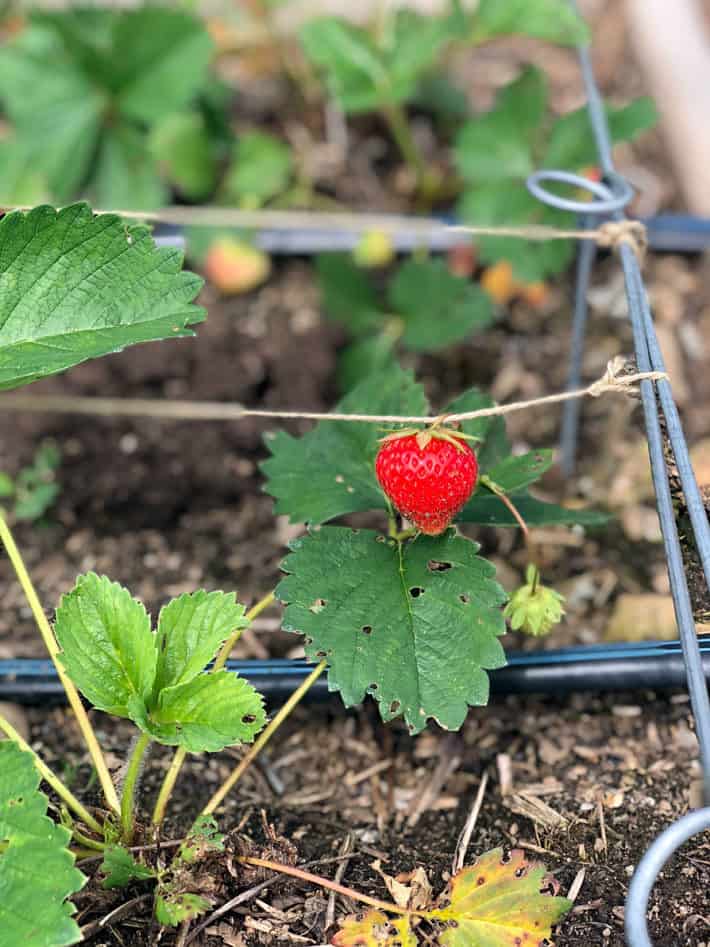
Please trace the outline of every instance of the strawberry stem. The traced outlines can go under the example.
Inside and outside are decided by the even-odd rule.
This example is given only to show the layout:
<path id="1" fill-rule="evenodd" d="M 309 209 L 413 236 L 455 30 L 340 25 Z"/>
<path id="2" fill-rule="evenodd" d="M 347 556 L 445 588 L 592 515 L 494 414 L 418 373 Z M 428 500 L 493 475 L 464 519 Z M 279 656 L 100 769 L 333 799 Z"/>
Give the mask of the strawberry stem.
<path id="1" fill-rule="evenodd" d="M 522 515 L 505 491 L 501 486 L 493 481 L 490 477 L 483 475 L 480 479 L 482 484 L 498 497 L 501 501 L 509 510 L 520 527 L 528 545 L 530 541 L 530 530 Z"/>

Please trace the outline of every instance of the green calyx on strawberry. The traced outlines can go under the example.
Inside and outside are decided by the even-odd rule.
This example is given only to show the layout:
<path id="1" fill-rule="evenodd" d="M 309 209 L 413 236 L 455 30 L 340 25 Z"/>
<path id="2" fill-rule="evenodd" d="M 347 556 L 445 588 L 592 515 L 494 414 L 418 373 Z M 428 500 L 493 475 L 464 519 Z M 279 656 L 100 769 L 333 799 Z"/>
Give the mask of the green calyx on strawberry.
<path id="1" fill-rule="evenodd" d="M 467 436 L 435 424 L 426 430 L 406 429 L 384 437 L 376 459 L 376 475 L 383 490 L 396 509 L 420 531 L 429 535 L 437 535 L 445 530 L 473 493 L 478 478 L 478 464 L 474 452 L 466 442 Z"/>
<path id="2" fill-rule="evenodd" d="M 520 631 L 533 636 L 543 636 L 548 634 L 556 624 L 560 622 L 564 613 L 564 597 L 551 588 L 541 585 L 538 567 L 529 563 L 526 573 L 526 583 L 515 591 L 504 611 L 504 616 L 509 619 L 511 630 Z"/>

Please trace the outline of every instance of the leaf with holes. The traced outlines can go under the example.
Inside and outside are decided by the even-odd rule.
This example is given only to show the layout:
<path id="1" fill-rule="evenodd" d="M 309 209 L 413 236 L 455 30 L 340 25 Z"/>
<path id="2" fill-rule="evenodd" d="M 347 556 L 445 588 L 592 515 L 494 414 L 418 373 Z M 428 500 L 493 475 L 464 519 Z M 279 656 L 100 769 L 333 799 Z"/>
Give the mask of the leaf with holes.
<path id="1" fill-rule="evenodd" d="M 142 603 L 132 597 L 127 589 L 103 576 L 89 573 L 78 577 L 73 590 L 62 597 L 56 613 L 55 633 L 62 651 L 59 659 L 72 680 L 83 694 L 99 709 L 124 717 L 130 716 L 129 707 L 136 701 L 144 702 L 149 698 L 155 680 L 157 657 L 156 644 L 149 618 Z"/>
<path id="2" fill-rule="evenodd" d="M 283 628 L 306 636 L 306 655 L 312 660 L 328 659 L 330 689 L 340 691 L 346 707 L 361 702 L 368 693 L 376 698 L 384 721 L 402 715 L 413 733 L 421 731 L 431 716 L 445 729 L 457 729 L 464 722 L 469 705 L 483 705 L 488 701 L 489 683 L 485 670 L 504 666 L 505 658 L 498 637 L 505 630 L 500 608 L 507 598 L 495 579 L 495 567 L 477 555 L 478 545 L 450 531 L 435 537 L 422 536 L 403 545 L 376 533 L 336 527 L 325 527 L 292 543 L 292 551 L 282 566 L 287 575 L 278 586 L 276 596 L 287 605 Z"/>
<path id="3" fill-rule="evenodd" d="M 571 907 L 571 901 L 541 891 L 547 887 L 556 894 L 558 884 L 545 875 L 545 868 L 537 863 L 528 862 L 523 851 L 513 851 L 506 860 L 501 849 L 496 849 L 481 856 L 474 865 L 463 869 L 453 877 L 448 894 L 449 906 L 432 912 L 430 916 L 448 925 L 438 934 L 439 943 L 444 947 L 542 947 L 552 935 L 552 925 L 556 924 Z"/>
<path id="4" fill-rule="evenodd" d="M 188 327 L 204 318 L 203 310 L 192 303 L 203 282 L 191 273 L 181 272 L 182 253 L 171 249 L 157 249 L 146 227 L 125 225 L 116 215 L 94 216 L 87 204 L 75 204 L 58 212 L 45 205 L 27 213 L 11 212 L 0 221 L 0 389 L 13 388 L 136 343 L 193 334 Z"/>
<path id="5" fill-rule="evenodd" d="M 113 845 L 105 849 L 101 870 L 105 876 L 102 885 L 105 889 L 120 888 L 125 887 L 134 881 L 150 880 L 156 876 L 156 871 L 136 860 L 131 852 L 121 846 Z"/>
<path id="6" fill-rule="evenodd" d="M 180 595 L 164 606 L 159 615 L 157 635 L 157 666 L 154 688 L 154 696 L 165 688 L 190 681 L 203 671 L 232 632 L 247 625 L 244 606 L 237 602 L 234 593 L 197 591 L 193 593 Z"/>
<path id="7" fill-rule="evenodd" d="M 136 724 L 156 741 L 166 745 L 183 747 L 189 752 L 216 752 L 227 746 L 250 742 L 264 725 L 265 717 L 262 697 L 248 682 L 229 671 L 223 670 L 215 673 L 205 673 L 177 685 L 163 688 L 149 707 L 136 696 L 129 703 L 129 714 Z"/>
<path id="8" fill-rule="evenodd" d="M 265 491 L 277 499 L 275 510 L 280 514 L 288 514 L 291 522 L 322 523 L 335 517 L 358 511 L 387 508 L 385 499 L 374 474 L 374 461 L 383 432 L 378 425 L 367 423 L 322 421 L 312 430 L 298 439 L 280 430 L 267 438 L 266 442 L 272 456 L 260 465 L 267 478 Z M 368 377 L 346 395 L 334 410 L 345 413 L 423 416 L 427 411 L 427 403 L 422 388 L 414 382 L 411 374 L 396 366 L 384 373 Z"/>
<path id="9" fill-rule="evenodd" d="M 402 344 L 415 351 L 436 351 L 466 337 L 470 332 L 479 331 L 489 325 L 493 318 L 493 308 L 489 295 L 468 280 L 451 274 L 443 260 L 436 260 L 419 262 L 412 260 L 402 265 L 389 288 L 389 301 L 394 310 L 405 322 Z"/>
<path id="10" fill-rule="evenodd" d="M 155 906 L 155 914 L 157 922 L 164 926 L 177 926 L 185 921 L 191 920 L 205 913 L 211 907 L 211 902 L 200 895 L 188 892 L 175 892 L 166 884 L 161 889 L 156 897 Z"/>
<path id="11" fill-rule="evenodd" d="M 39 791 L 40 776 L 31 754 L 23 752 L 13 742 L 3 741 L 0 745 L 0 937 L 3 944 L 27 947 L 63 947 L 83 940 L 79 928 L 73 919 L 74 907 L 68 899 L 82 888 L 87 880 L 74 865 L 74 858 L 68 849 L 71 834 L 65 827 L 55 824 L 47 815 L 48 798 Z"/>
<path id="12" fill-rule="evenodd" d="M 225 835 L 219 832 L 214 816 L 201 814 L 196 820 L 182 842 L 178 851 L 177 858 L 184 863 L 191 864 L 197 861 L 208 853 L 224 851 L 224 843 Z"/>
<path id="13" fill-rule="evenodd" d="M 362 915 L 350 915 L 340 921 L 340 927 L 331 942 L 335 947 L 417 947 L 418 940 L 411 927 L 409 917 L 397 917 L 391 920 L 379 910 L 373 909 Z"/>

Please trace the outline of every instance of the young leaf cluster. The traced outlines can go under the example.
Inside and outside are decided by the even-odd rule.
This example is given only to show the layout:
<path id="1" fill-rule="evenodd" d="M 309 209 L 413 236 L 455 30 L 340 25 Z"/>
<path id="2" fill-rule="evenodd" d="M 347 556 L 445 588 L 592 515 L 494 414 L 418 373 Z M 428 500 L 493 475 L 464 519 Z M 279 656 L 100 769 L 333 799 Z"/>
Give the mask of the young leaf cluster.
<path id="1" fill-rule="evenodd" d="M 79 577 L 73 590 L 62 598 L 56 614 L 55 633 L 62 650 L 60 661 L 82 694 L 98 709 L 132 720 L 146 734 L 159 743 L 181 747 L 190 752 L 214 751 L 239 743 L 252 741 L 265 722 L 262 698 L 246 681 L 225 670 L 207 674 L 204 670 L 233 630 L 245 626 L 244 607 L 236 602 L 234 593 L 196 591 L 171 600 L 161 611 L 155 633 L 143 605 L 122 586 L 90 572 Z"/>
<path id="2" fill-rule="evenodd" d="M 61 462 L 61 453 L 57 444 L 52 441 L 46 441 L 38 447 L 30 464 L 22 468 L 14 478 L 0 470 L 0 503 L 6 503 L 15 520 L 39 521 L 52 505 L 60 490 L 60 486 L 56 478 L 56 472 Z"/>

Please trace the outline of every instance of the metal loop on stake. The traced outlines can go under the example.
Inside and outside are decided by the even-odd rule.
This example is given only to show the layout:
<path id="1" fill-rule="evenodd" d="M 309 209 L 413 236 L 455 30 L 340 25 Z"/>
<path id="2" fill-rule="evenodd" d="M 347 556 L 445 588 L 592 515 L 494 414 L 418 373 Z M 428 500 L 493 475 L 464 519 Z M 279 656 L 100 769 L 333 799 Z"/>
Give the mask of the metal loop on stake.
<path id="1" fill-rule="evenodd" d="M 660 872 L 672 855 L 690 838 L 710 827 L 710 808 L 704 808 L 689 813 L 674 823 L 655 839 L 638 864 L 630 885 L 625 908 L 625 927 L 626 937 L 630 947 L 652 947 L 646 918 L 650 894 Z"/>
<path id="2" fill-rule="evenodd" d="M 623 210 L 634 197 L 634 191 L 630 184 L 618 174 L 612 175 L 612 186 L 604 182 L 596 182 L 574 173 L 561 170 L 547 170 L 543 169 L 535 172 L 527 178 L 526 185 L 531 194 L 543 203 L 551 207 L 580 214 L 600 216 L 606 216 Z M 573 200 L 556 195 L 542 185 L 546 182 L 554 182 L 564 184 L 587 191 L 596 199 L 592 201 Z"/>

